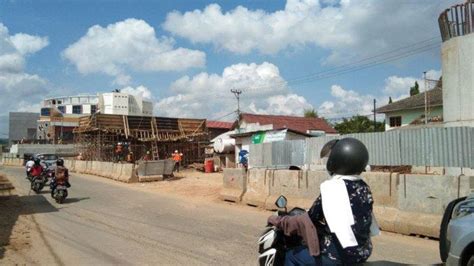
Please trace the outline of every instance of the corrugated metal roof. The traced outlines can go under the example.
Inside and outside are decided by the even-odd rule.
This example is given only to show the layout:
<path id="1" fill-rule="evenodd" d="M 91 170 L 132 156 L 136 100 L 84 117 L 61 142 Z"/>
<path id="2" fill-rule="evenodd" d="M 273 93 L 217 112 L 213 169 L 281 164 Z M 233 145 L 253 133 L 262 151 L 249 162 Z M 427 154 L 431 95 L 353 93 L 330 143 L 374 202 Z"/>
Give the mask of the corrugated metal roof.
<path id="1" fill-rule="evenodd" d="M 215 121 L 211 121 L 209 120 L 206 122 L 207 128 L 213 128 L 228 129 L 232 129 L 233 123 L 231 122 Z"/>
<path id="2" fill-rule="evenodd" d="M 425 104 L 425 92 L 403 99 L 381 107 L 375 110 L 380 113 L 385 113 L 403 110 L 415 109 L 424 108 Z M 430 107 L 441 106 L 443 105 L 442 88 L 438 87 L 428 91 L 427 97 Z"/>
<path id="3" fill-rule="evenodd" d="M 273 128 L 286 128 L 303 133 L 306 133 L 311 130 L 319 130 L 323 131 L 327 133 L 337 133 L 337 131 L 327 123 L 324 119 L 320 118 L 311 118 L 291 116 L 275 115 L 259 115 L 255 114 L 243 113 L 241 116 L 241 120 L 250 123 L 258 123 L 261 125 L 273 125 Z"/>

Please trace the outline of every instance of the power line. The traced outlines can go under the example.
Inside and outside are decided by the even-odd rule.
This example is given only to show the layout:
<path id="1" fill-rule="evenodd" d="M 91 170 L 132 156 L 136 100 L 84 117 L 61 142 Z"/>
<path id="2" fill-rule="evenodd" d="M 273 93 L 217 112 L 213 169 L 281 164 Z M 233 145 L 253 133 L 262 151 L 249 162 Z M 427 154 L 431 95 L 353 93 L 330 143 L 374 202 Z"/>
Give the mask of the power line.
<path id="1" fill-rule="evenodd" d="M 211 120 L 215 120 L 217 121 L 221 119 L 229 116 L 237 112 L 235 111 L 233 111 L 229 113 L 222 116 L 216 118 L 212 118 Z"/>
<path id="2" fill-rule="evenodd" d="M 346 67 L 341 68 L 331 72 L 325 71 L 319 72 L 323 74 L 315 73 L 314 77 L 290 81 L 282 83 L 284 87 L 288 84 L 295 85 L 321 80 L 342 75 L 349 73 L 358 71 L 376 66 L 390 62 L 399 60 L 404 58 L 431 50 L 439 46 L 441 44 L 437 42 L 420 47 L 412 50 L 406 51 L 402 53 L 390 56 L 379 60 L 375 60 L 371 62 L 365 64 L 357 65 Z M 271 86 L 267 85 L 267 86 L 254 87 L 250 88 L 252 90 L 268 88 L 282 88 L 278 86 Z M 324 72 L 329 72 L 325 74 Z"/>

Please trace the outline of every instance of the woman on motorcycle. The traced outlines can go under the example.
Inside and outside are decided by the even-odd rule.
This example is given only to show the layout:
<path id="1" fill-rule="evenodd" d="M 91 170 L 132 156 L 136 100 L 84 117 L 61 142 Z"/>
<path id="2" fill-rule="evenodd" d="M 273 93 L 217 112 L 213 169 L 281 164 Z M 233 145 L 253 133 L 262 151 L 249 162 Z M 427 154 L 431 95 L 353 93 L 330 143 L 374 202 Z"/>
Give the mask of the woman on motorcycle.
<path id="1" fill-rule="evenodd" d="M 37 177 L 41 175 L 44 169 L 41 165 L 41 160 L 39 158 L 35 158 L 34 161 L 34 163 L 30 170 L 30 173 L 31 177 Z"/>
<path id="2" fill-rule="evenodd" d="M 371 232 L 371 226 L 374 221 L 373 214 L 373 199 L 369 186 L 361 179 L 360 175 L 366 168 L 368 161 L 368 151 L 362 142 L 352 138 L 345 138 L 340 140 L 334 140 L 327 143 L 321 151 L 321 158 L 327 158 L 326 166 L 331 178 L 321 184 L 321 194 L 316 200 L 308 213 L 317 230 L 320 246 L 320 255 L 314 258 L 310 256 L 307 249 L 301 248 L 288 251 L 285 260 L 285 265 L 319 265 L 356 264 L 365 262 L 372 253 Z M 372 230 L 373 234 L 377 233 L 378 227 L 374 226 Z"/>

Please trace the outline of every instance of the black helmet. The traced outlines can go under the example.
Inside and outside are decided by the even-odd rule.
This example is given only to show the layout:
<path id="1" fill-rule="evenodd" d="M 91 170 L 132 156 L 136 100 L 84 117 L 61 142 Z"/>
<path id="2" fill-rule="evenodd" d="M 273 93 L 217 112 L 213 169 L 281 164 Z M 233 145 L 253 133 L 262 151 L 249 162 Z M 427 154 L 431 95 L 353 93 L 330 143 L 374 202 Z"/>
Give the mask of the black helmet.
<path id="1" fill-rule="evenodd" d="M 35 158 L 34 161 L 35 165 L 40 165 L 41 161 L 39 158 Z"/>
<path id="2" fill-rule="evenodd" d="M 56 164 L 58 166 L 64 166 L 64 160 L 62 159 L 57 159 Z"/>
<path id="3" fill-rule="evenodd" d="M 327 143 L 323 148 L 321 152 L 321 156 L 324 157 L 330 154 L 326 165 L 327 169 L 331 174 L 350 175 L 355 175 L 359 174 L 364 171 L 367 165 L 369 157 L 368 151 L 364 144 L 360 141 L 356 139 L 352 138 L 346 138 L 339 140 L 333 140 Z"/>

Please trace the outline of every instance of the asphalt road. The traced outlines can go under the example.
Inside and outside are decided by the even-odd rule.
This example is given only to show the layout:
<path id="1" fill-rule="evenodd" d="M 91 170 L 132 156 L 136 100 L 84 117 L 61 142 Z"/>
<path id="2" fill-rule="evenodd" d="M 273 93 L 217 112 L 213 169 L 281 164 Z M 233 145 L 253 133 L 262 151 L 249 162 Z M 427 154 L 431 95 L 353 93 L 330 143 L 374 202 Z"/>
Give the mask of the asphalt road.
<path id="1" fill-rule="evenodd" d="M 24 257 L 35 256 L 24 260 L 40 264 L 77 265 L 103 265 L 107 264 L 136 265 L 176 264 L 183 265 L 255 265 L 257 252 L 256 247 L 256 240 L 265 223 L 267 217 L 270 213 L 252 208 L 200 201 L 193 198 L 181 198 L 148 192 L 106 179 L 91 176 L 74 174 L 71 178 L 72 187 L 69 191 L 69 197 L 63 205 L 56 204 L 50 197 L 48 188 L 41 196 L 30 196 L 34 193 L 29 190 L 29 183 L 24 177 L 23 168 L 4 168 L 0 172 L 6 173 L 16 188 L 19 198 L 28 198 L 29 214 L 34 224 L 33 230 L 39 234 L 38 240 L 33 242 L 28 253 Z M 387 233 L 374 239 L 374 252 L 370 260 L 396 263 L 429 264 L 439 263 L 436 241 Z"/>

